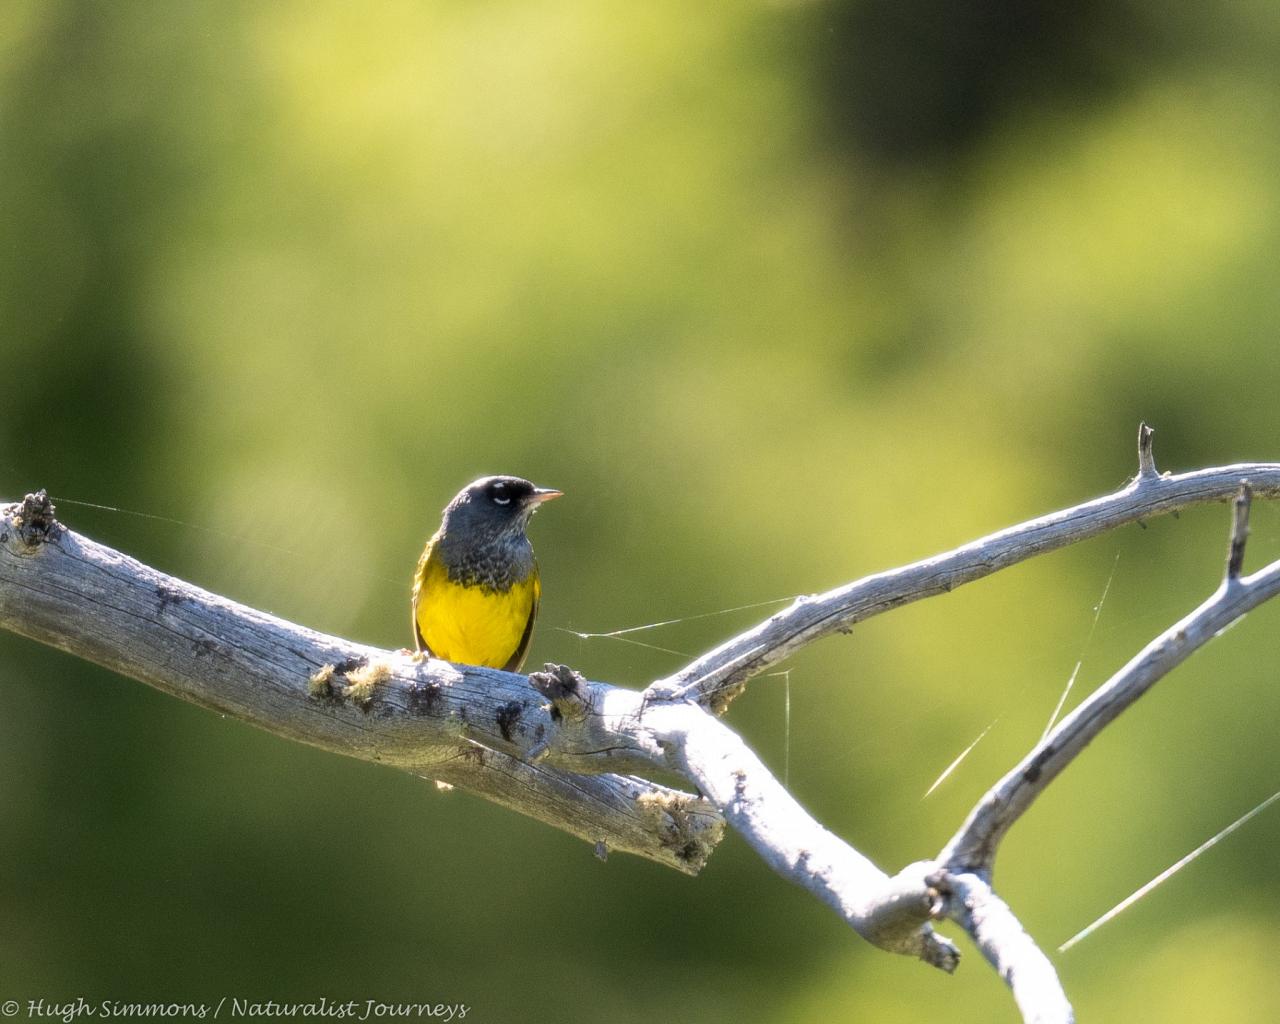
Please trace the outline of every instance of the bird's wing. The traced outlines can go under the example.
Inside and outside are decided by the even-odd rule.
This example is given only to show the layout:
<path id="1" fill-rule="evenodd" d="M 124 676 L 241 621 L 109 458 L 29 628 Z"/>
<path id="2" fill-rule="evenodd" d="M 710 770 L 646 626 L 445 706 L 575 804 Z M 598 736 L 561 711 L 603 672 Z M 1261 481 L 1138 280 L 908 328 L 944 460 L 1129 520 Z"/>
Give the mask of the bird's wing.
<path id="1" fill-rule="evenodd" d="M 432 654 L 423 637 L 418 622 L 418 606 L 425 580 L 425 575 L 428 561 L 433 551 L 436 539 L 434 535 L 427 543 L 421 555 L 415 571 L 412 589 L 411 612 L 412 626 L 416 649 L 421 652 Z"/>
<path id="2" fill-rule="evenodd" d="M 503 667 L 504 671 L 519 672 L 527 655 L 531 640 L 535 621 L 539 610 L 541 589 L 540 584 L 540 574 L 535 560 L 532 576 L 532 600 L 528 617 L 519 643 L 514 653 Z"/>

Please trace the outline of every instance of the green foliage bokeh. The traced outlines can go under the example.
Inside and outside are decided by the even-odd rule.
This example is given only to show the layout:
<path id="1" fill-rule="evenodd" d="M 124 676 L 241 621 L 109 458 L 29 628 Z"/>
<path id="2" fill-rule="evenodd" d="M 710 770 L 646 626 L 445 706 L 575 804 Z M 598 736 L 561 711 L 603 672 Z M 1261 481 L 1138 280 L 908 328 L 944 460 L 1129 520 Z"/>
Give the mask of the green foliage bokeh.
<path id="1" fill-rule="evenodd" d="M 47 486 L 67 524 L 179 577 L 318 629 L 393 648 L 408 643 L 407 577 L 444 501 L 474 475 L 513 471 L 568 492 L 533 523 L 547 592 L 530 662 L 566 661 L 599 678 L 636 686 L 683 663 L 667 650 L 575 636 L 820 590 L 1118 486 L 1134 471 L 1137 421 L 1153 422 L 1161 469 L 1279 458 L 1280 14 L 1273 5 L 938 3 L 571 4 L 557 3 L 152 3 L 9 0 L 0 34 L 0 500 Z M 1014 1021 L 1000 981 L 972 954 L 954 979 L 872 950 L 730 836 L 697 881 L 619 855 L 600 865 L 582 843 L 463 794 L 285 742 L 10 635 L 0 636 L 0 999 L 433 999 L 469 1003 L 479 1021 Z M 1225 548 L 1227 511 L 1211 507 L 1124 531 L 861 625 L 756 683 L 729 718 L 820 819 L 890 870 L 936 851 L 981 791 L 1036 739 L 1079 657 L 1081 694 L 1214 587 Z M 1055 945 L 1277 787 L 1276 609 L 1263 608 L 1172 676 L 1067 773 L 1009 838 L 996 881 L 1037 939 Z M 1280 982 L 1265 958 L 1280 901 L 1280 816 L 1271 811 L 1058 963 L 1082 1020 L 1264 1021 L 1280 1016 Z M 762 607 L 632 636 L 658 648 L 697 653 L 769 612 Z M 1280 511 L 1257 509 L 1250 563 L 1280 554 Z M 994 719 L 998 723 L 960 771 L 926 801 L 920 796 L 948 762 Z M 123 507 L 161 518 L 105 513 L 71 501 Z"/>

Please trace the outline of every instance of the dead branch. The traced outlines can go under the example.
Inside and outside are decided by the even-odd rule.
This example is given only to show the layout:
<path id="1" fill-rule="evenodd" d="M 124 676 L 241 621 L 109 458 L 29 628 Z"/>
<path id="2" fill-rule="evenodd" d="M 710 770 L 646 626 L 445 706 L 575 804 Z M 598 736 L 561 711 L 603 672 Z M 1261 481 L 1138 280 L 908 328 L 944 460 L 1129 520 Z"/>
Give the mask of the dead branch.
<path id="1" fill-rule="evenodd" d="M 1280 589 L 1280 562 L 1242 578 L 1250 490 L 1246 485 L 1236 503 L 1226 574 L 1216 594 L 1154 641 L 1066 718 L 985 796 L 941 854 L 889 876 L 809 816 L 738 737 L 717 719 L 751 676 L 812 640 L 879 612 L 936 593 L 1123 524 L 1230 496 L 1248 476 L 1257 495 L 1280 495 L 1280 464 L 1248 464 L 1170 476 L 1156 472 L 1148 427 L 1139 433 L 1139 473 L 1122 491 L 1002 531 L 945 554 L 803 600 L 641 692 L 585 680 L 561 666 L 526 677 L 389 653 L 316 633 L 201 590 L 73 533 L 57 522 L 43 493 L 0 510 L 0 625 L 291 739 L 459 785 L 595 843 L 598 852 L 623 849 L 693 874 L 706 862 L 728 820 L 778 873 L 813 892 L 873 944 L 953 971 L 959 954 L 928 922 L 944 916 L 960 923 L 1009 985 L 1026 1021 L 1069 1022 L 1072 1012 L 1051 965 L 990 886 L 997 845 L 1028 805 L 1111 720 L 1211 637 Z M 703 794 L 696 797 L 637 777 L 656 769 L 678 772 Z"/>
<path id="2" fill-rule="evenodd" d="M 1204 603 L 1164 631 L 1058 724 L 1032 751 L 986 794 L 939 857 L 954 870 L 975 872 L 989 879 L 998 844 L 1008 830 L 1045 788 L 1105 727 L 1175 667 L 1257 605 L 1280 593 L 1280 560 L 1249 577 L 1239 577 L 1247 528 L 1250 486 L 1244 482 L 1236 500 L 1227 566 L 1221 585 Z"/>
<path id="3" fill-rule="evenodd" d="M 1243 479 L 1249 479 L 1257 496 L 1280 497 L 1280 463 L 1240 464 L 1173 475 L 1157 473 L 1152 450 L 1152 430 L 1145 423 L 1139 427 L 1139 472 L 1129 484 L 1114 493 L 1013 526 L 932 558 L 866 577 L 819 595 L 797 597 L 794 604 L 724 643 L 648 689 L 652 698 L 691 699 L 722 714 L 750 679 L 815 640 L 902 605 L 947 592 L 1038 555 L 1052 552 L 1124 525 L 1176 512 L 1192 505 L 1230 500 Z"/>

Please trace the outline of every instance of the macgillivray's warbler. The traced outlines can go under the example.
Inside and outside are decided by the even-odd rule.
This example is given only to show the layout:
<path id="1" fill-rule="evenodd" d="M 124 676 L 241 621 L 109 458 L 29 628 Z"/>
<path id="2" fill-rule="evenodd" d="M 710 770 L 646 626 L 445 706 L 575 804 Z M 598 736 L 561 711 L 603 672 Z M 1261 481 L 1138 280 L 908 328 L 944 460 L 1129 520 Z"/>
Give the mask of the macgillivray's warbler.
<path id="1" fill-rule="evenodd" d="M 412 616 L 417 649 L 435 658 L 466 664 L 519 672 L 528 651 L 541 596 L 539 569 L 525 528 L 541 503 L 563 495 L 561 491 L 539 487 L 517 476 L 491 476 L 476 480 L 459 492 L 444 510 L 441 525 L 427 543 L 417 565 L 412 588 Z"/>

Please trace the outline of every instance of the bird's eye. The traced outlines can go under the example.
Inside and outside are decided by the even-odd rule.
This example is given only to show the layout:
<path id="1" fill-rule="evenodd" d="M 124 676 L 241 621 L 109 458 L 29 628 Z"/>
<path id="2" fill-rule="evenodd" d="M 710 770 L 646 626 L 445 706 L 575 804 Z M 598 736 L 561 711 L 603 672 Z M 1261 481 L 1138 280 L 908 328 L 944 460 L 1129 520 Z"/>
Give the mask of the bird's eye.
<path id="1" fill-rule="evenodd" d="M 495 504 L 504 506 L 511 504 L 511 498 L 506 491 L 505 485 L 499 484 L 493 487 L 491 491 L 491 499 Z"/>

